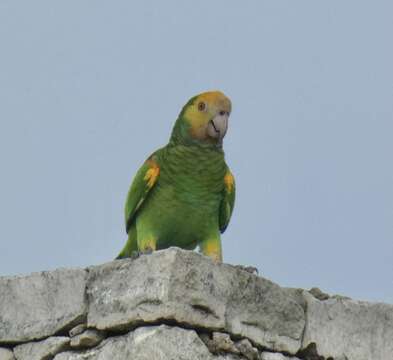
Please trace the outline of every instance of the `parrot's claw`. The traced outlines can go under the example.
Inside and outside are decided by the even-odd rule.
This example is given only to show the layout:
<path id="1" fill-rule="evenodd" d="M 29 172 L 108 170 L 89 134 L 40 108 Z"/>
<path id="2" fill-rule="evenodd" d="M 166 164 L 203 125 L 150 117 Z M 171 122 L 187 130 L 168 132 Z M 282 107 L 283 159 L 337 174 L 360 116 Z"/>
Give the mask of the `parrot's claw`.
<path id="1" fill-rule="evenodd" d="M 245 271 L 255 275 L 258 275 L 259 273 L 258 269 L 255 267 L 251 266 L 237 265 L 232 265 L 237 269 Z"/>
<path id="2" fill-rule="evenodd" d="M 130 259 L 134 260 L 136 259 L 141 255 L 139 251 L 133 251 L 130 257 Z"/>
<path id="3" fill-rule="evenodd" d="M 144 249 L 146 250 L 135 251 L 131 254 L 130 258 L 133 259 L 133 260 L 138 258 L 143 255 L 148 255 L 153 253 L 153 249 L 149 248 Z"/>

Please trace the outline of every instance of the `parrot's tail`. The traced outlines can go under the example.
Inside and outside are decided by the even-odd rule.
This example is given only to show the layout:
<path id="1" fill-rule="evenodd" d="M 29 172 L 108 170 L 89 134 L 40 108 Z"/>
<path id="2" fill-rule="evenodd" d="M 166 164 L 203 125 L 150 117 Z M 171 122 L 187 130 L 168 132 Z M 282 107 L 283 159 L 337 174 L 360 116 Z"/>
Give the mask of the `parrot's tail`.
<path id="1" fill-rule="evenodd" d="M 119 254 L 116 258 L 116 259 L 120 259 L 127 258 L 131 257 L 133 253 L 138 251 L 137 240 L 137 235 L 135 223 L 134 225 L 130 227 L 128 234 L 128 239 L 125 245 Z"/>

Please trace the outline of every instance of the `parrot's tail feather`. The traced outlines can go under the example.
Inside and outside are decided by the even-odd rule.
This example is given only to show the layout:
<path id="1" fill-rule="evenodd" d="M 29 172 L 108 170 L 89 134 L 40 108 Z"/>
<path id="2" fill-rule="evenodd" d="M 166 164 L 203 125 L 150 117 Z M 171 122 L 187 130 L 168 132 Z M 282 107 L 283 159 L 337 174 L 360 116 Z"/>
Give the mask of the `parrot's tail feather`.
<path id="1" fill-rule="evenodd" d="M 120 259 L 132 257 L 133 253 L 138 252 L 137 237 L 137 233 L 135 223 L 134 223 L 129 230 L 128 235 L 128 239 L 124 247 L 117 257 L 114 259 Z"/>

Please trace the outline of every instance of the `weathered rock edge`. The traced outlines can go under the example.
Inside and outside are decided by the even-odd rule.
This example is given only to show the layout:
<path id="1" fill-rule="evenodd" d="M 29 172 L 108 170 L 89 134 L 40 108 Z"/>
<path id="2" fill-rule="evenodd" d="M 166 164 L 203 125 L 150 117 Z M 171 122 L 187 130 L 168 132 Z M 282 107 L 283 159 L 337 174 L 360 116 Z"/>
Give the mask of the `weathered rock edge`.
<path id="1" fill-rule="evenodd" d="M 16 344 L 44 338 L 63 332 L 77 324 L 84 321 L 87 315 L 86 289 L 87 281 L 87 271 L 79 269 L 59 269 L 54 271 L 35 273 L 26 276 L 0 277 L 0 344 Z"/>
<path id="2" fill-rule="evenodd" d="M 198 253 L 171 248 L 132 260 L 121 260 L 85 269 L 65 269 L 19 277 L 0 277 L 0 344 L 7 347 L 66 334 L 71 327 L 87 322 L 88 328 L 106 332 L 109 336 L 130 331 L 141 326 L 167 324 L 209 333 L 217 331 L 229 334 L 232 339 L 249 339 L 260 351 L 265 350 L 266 357 L 272 357 L 272 353 L 292 354 L 307 359 L 311 348 L 316 349 L 321 359 L 326 358 L 357 360 L 375 359 L 388 360 L 393 359 L 393 305 L 361 302 L 343 298 L 325 298 L 322 302 L 304 290 L 282 288 L 270 281 L 226 264 L 217 264 Z"/>

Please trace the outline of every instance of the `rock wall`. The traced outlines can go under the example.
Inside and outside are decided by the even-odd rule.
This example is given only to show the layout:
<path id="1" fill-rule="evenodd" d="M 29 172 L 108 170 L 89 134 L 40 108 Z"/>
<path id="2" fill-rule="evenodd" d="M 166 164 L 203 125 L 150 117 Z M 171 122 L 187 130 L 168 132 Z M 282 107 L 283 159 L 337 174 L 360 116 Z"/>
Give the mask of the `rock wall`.
<path id="1" fill-rule="evenodd" d="M 171 248 L 132 260 L 126 259 L 84 269 L 63 269 L 24 276 L 0 278 L 0 360 L 121 360 L 125 359 L 142 360 L 149 359 L 210 360 L 286 360 L 291 359 L 320 360 L 393 360 L 393 305 L 355 301 L 344 297 L 330 297 L 314 289 L 310 292 L 300 289 L 283 288 L 268 280 L 227 264 L 215 264 L 209 259 L 194 252 Z"/>

